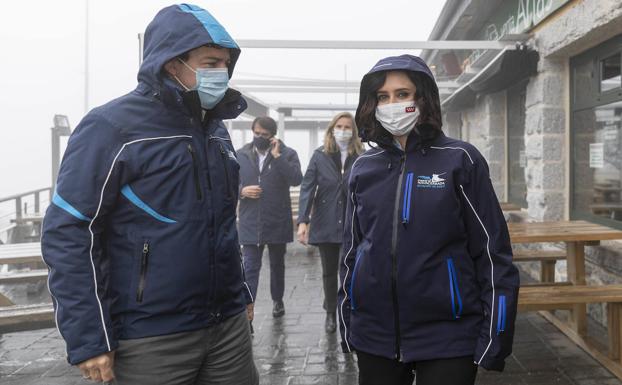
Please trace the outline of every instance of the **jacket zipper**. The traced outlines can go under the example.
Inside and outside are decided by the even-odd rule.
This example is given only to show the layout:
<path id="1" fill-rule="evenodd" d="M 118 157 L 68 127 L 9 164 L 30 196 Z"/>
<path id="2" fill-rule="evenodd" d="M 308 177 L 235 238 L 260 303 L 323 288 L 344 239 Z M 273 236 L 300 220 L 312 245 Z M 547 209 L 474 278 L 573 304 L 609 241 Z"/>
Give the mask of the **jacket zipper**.
<path id="1" fill-rule="evenodd" d="M 221 155 L 223 161 L 223 165 L 225 174 L 226 189 L 227 193 L 227 198 L 232 198 L 233 194 L 232 188 L 230 182 L 230 177 L 227 165 L 228 160 L 226 151 L 222 145 L 223 144 L 219 144 Z"/>
<path id="2" fill-rule="evenodd" d="M 192 159 L 193 167 L 193 175 L 194 181 L 197 200 L 201 201 L 203 198 L 202 190 L 201 189 L 199 169 L 196 154 L 191 144 L 188 144 L 187 149 Z"/>
<path id="3" fill-rule="evenodd" d="M 498 302 L 499 302 L 498 306 L 497 323 L 497 335 L 498 335 L 505 331 L 506 315 L 506 306 L 505 299 L 506 299 L 505 295 L 500 295 L 498 298 Z"/>
<path id="4" fill-rule="evenodd" d="M 396 189 L 392 235 L 391 251 L 392 265 L 392 299 L 394 311 L 395 343 L 396 352 L 395 356 L 398 361 L 401 361 L 400 331 L 399 312 L 397 290 L 397 255 L 398 229 L 399 215 L 400 195 L 405 168 L 405 155 L 402 155 L 400 159 L 400 172 Z"/>
<path id="5" fill-rule="evenodd" d="M 463 306 L 459 289 L 456 270 L 452 258 L 448 258 L 447 261 L 449 280 L 451 299 L 452 308 L 452 312 L 454 319 L 460 318 L 462 311 Z"/>
<path id="6" fill-rule="evenodd" d="M 148 263 L 149 249 L 149 244 L 145 241 L 143 245 L 141 260 L 140 275 L 139 283 L 136 297 L 136 301 L 140 303 L 143 299 L 143 295 L 146 279 L 146 275 Z"/>

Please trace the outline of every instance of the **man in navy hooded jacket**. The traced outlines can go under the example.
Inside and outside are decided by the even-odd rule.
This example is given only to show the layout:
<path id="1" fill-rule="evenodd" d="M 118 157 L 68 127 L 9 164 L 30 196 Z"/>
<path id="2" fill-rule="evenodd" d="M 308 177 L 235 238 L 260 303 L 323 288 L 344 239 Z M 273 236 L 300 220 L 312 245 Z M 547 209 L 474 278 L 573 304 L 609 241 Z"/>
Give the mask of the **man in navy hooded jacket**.
<path id="1" fill-rule="evenodd" d="M 96 381 L 110 381 L 115 377 L 118 384 L 189 384 L 218 383 L 257 384 L 247 317 L 252 319 L 252 298 L 244 279 L 236 227 L 236 208 L 239 165 L 230 138 L 221 120 L 236 118 L 247 106 L 239 92 L 226 87 L 241 51 L 236 43 L 208 12 L 196 6 L 183 4 L 163 8 L 145 30 L 144 61 L 139 69 L 137 89 L 89 112 L 71 135 L 62 164 L 53 201 L 46 214 L 42 238 L 43 258 L 49 266 L 49 282 L 58 328 L 66 342 L 69 363 L 79 366 L 84 377 Z"/>

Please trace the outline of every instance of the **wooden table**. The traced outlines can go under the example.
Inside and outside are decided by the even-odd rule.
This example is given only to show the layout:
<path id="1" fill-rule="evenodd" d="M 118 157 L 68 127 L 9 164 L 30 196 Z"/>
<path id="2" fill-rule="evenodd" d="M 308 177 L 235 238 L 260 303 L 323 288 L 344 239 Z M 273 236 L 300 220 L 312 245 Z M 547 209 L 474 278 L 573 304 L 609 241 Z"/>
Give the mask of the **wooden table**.
<path id="1" fill-rule="evenodd" d="M 555 222 L 537 222 L 507 223 L 512 243 L 538 243 L 561 242 L 566 243 L 568 281 L 574 285 L 585 285 L 585 245 L 598 245 L 600 241 L 622 239 L 622 231 L 584 221 L 559 221 Z M 577 334 L 583 336 L 587 335 L 587 313 L 585 304 L 573 305 L 572 316 L 572 327 Z"/>

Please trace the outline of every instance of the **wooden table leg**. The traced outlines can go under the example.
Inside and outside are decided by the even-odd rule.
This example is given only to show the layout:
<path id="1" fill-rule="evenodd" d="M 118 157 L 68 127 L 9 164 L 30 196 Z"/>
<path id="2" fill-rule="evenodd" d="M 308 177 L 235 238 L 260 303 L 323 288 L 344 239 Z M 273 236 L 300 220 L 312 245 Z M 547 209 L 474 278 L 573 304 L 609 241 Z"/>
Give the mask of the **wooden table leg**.
<path id="1" fill-rule="evenodd" d="M 568 281 L 576 285 L 585 285 L 585 257 L 584 242 L 566 242 L 567 258 L 567 267 Z M 581 336 L 586 336 L 587 332 L 587 304 L 579 304 L 573 306 L 571 318 L 573 325 L 573 329 Z"/>
<path id="2" fill-rule="evenodd" d="M 622 348 L 621 343 L 621 332 L 622 328 L 621 325 L 622 303 L 608 303 L 607 306 L 608 326 L 609 344 L 609 358 L 619 363 L 621 358 L 620 353 Z"/>

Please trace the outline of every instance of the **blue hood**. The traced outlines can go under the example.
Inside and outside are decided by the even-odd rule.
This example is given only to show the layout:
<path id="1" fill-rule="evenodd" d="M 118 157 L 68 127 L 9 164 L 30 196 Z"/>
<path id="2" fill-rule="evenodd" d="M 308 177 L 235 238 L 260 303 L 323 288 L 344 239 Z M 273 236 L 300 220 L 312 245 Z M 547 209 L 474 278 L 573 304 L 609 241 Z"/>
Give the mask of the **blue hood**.
<path id="1" fill-rule="evenodd" d="M 163 81 L 161 71 L 164 64 L 170 60 L 188 51 L 206 44 L 214 44 L 230 49 L 231 63 L 229 67 L 229 74 L 230 78 L 240 54 L 240 48 L 223 27 L 209 12 L 197 6 L 188 4 L 181 4 L 167 7 L 161 10 L 154 18 L 145 31 L 144 40 L 143 62 L 138 73 L 138 81 L 146 83 L 156 90 L 160 88 Z"/>

